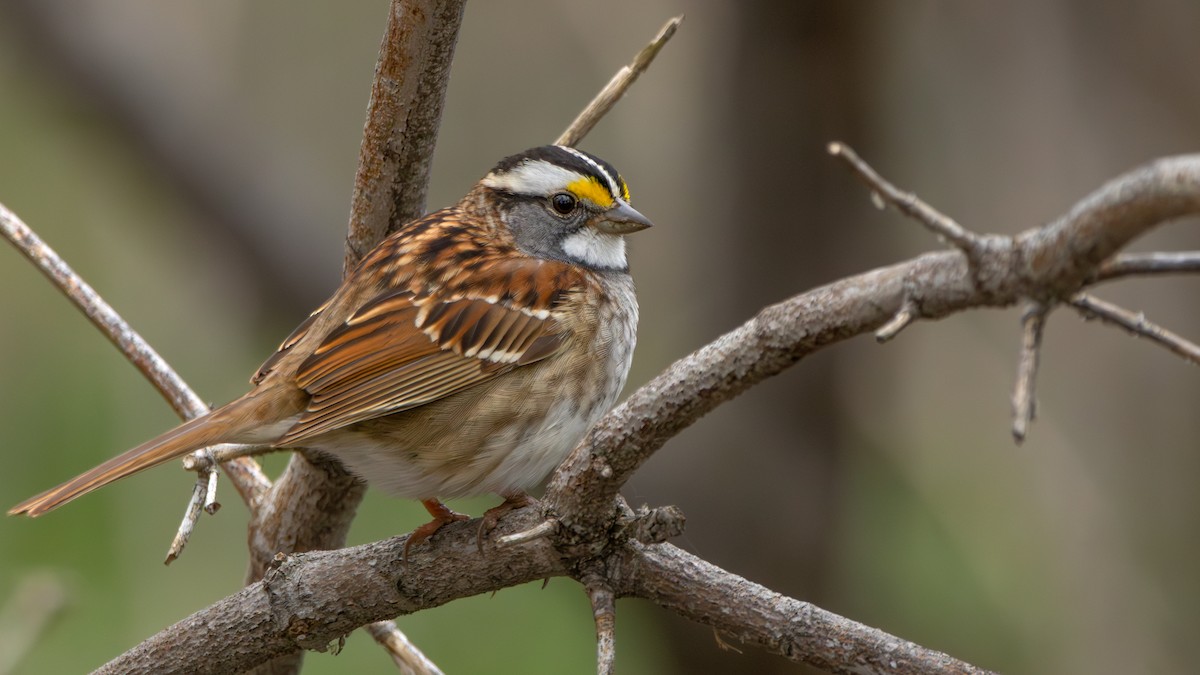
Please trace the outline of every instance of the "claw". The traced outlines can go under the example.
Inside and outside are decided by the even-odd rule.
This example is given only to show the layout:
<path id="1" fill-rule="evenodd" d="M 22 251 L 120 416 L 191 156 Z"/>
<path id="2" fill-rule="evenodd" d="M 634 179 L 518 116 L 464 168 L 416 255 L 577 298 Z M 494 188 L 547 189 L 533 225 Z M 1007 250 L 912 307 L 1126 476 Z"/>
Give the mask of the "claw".
<path id="1" fill-rule="evenodd" d="M 412 546 L 423 542 L 432 536 L 445 525 L 454 522 L 465 521 L 471 518 L 467 515 L 455 512 L 435 498 L 421 500 L 422 504 L 433 518 L 430 522 L 423 524 L 412 531 L 405 543 L 402 553 L 402 565 L 407 565 L 408 553 Z"/>
<path id="2" fill-rule="evenodd" d="M 505 500 L 499 505 L 488 510 L 483 515 L 477 533 L 477 547 L 480 553 L 483 554 L 483 540 L 490 531 L 495 528 L 501 518 L 508 513 L 517 509 L 537 504 L 537 500 L 531 497 L 523 491 L 518 491 L 502 495 Z"/>

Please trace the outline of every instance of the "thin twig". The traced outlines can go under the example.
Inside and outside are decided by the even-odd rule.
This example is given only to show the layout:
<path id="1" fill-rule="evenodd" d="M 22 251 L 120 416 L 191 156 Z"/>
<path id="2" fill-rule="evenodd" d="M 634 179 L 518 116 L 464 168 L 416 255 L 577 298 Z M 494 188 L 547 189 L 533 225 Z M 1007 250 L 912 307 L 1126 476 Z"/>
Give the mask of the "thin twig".
<path id="1" fill-rule="evenodd" d="M 84 313 L 88 318 L 155 387 L 181 417 L 190 418 L 207 413 L 208 408 L 150 345 L 143 340 L 94 290 L 66 264 L 64 260 L 11 211 L 0 203 L 0 229 L 6 238 Z"/>
<path id="2" fill-rule="evenodd" d="M 906 298 L 898 312 L 885 324 L 875 332 L 875 337 L 877 341 L 881 343 L 886 342 L 892 339 L 911 323 L 916 318 L 918 311 L 916 305 L 911 300 Z"/>
<path id="3" fill-rule="evenodd" d="M 158 353 L 52 249 L 9 209 L 0 203 L 0 232 L 62 292 L 101 331 L 159 392 L 182 418 L 188 419 L 207 413 L 208 407 Z M 255 496 L 270 488 L 270 483 L 255 460 L 243 457 L 231 460 L 226 469 L 235 487 L 246 503 L 252 508 Z M 192 525 L 182 525 L 176 536 L 177 542 L 186 542 Z"/>
<path id="4" fill-rule="evenodd" d="M 615 104 L 648 67 L 668 40 L 673 36 L 684 17 L 680 15 L 667 21 L 656 36 L 635 57 L 631 64 L 622 67 L 609 82 L 592 100 L 555 142 L 556 145 L 576 146 L 596 124 Z"/>
<path id="5" fill-rule="evenodd" d="M 1080 293 L 1070 299 L 1069 304 L 1078 310 L 1085 319 L 1098 319 L 1105 323 L 1119 327 L 1136 337 L 1146 338 L 1194 364 L 1200 364 L 1200 346 L 1173 332 L 1146 319 L 1144 314 L 1127 310 L 1119 306 L 1099 299 L 1086 293 Z"/>
<path id="6" fill-rule="evenodd" d="M 203 507 L 204 511 L 210 515 L 214 514 L 222 507 L 217 498 L 217 488 L 219 472 L 210 469 L 207 476 L 207 487 Z"/>
<path id="7" fill-rule="evenodd" d="M 557 530 L 559 524 L 556 519 L 549 519 L 540 523 L 536 526 L 527 530 L 508 535 L 497 538 L 496 543 L 499 546 L 505 546 L 528 542 L 543 538 L 552 534 Z"/>
<path id="8" fill-rule="evenodd" d="M 981 238 L 964 228 L 951 218 L 941 213 L 911 193 L 901 191 L 881 176 L 855 153 L 851 148 L 841 143 L 836 142 L 828 144 L 828 152 L 841 160 L 872 190 L 873 194 L 887 204 L 891 204 L 900 212 L 916 220 L 937 235 L 942 237 L 969 256 L 974 256 L 981 245 Z"/>
<path id="9" fill-rule="evenodd" d="M 204 506 L 208 489 L 208 480 L 207 476 L 213 474 L 210 468 L 198 472 L 191 496 L 188 502 L 180 525 L 169 547 L 168 552 L 164 560 L 164 565 L 169 565 L 179 557 L 188 542 Z"/>
<path id="10" fill-rule="evenodd" d="M 615 671 L 616 646 L 615 641 L 615 622 L 616 618 L 615 597 L 612 589 L 600 575 L 593 575 L 584 581 L 593 612 L 596 630 L 597 650 L 597 675 L 612 675 Z"/>
<path id="11" fill-rule="evenodd" d="M 1018 372 L 1012 400 L 1013 415 L 1012 434 L 1018 444 L 1022 443 L 1026 436 L 1029 427 L 1036 414 L 1035 385 L 1047 307 L 1040 303 L 1032 302 L 1027 305 L 1022 315 L 1022 341 L 1018 363 Z"/>
<path id="12" fill-rule="evenodd" d="M 1200 272 L 1200 251 L 1186 251 L 1184 252 L 1165 252 L 1120 254 L 1102 264 L 1095 277 L 1095 281 L 1104 281 L 1127 276 L 1143 276 Z"/>
<path id="13" fill-rule="evenodd" d="M 390 656 L 402 675 L 442 675 L 442 671 L 421 651 L 417 648 L 397 626 L 394 621 L 387 620 L 369 624 L 364 628 L 372 637 Z"/>

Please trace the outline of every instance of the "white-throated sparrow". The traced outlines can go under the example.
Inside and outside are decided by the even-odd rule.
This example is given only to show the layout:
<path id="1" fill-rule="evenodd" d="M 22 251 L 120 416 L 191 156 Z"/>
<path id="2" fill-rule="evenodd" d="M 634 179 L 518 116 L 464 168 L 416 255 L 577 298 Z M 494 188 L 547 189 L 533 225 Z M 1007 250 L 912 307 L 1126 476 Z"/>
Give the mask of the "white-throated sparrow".
<path id="1" fill-rule="evenodd" d="M 622 236 L 651 226 L 648 220 L 630 206 L 628 188 L 613 166 L 569 146 L 543 146 L 504 159 L 458 203 L 407 224 L 372 250 L 325 304 L 304 321 L 254 375 L 252 391 L 12 508 L 8 513 L 37 516 L 116 480 L 203 447 L 225 442 L 311 448 L 336 457 L 357 475 L 395 495 L 422 500 L 435 520 L 417 530 L 409 541 L 420 541 L 446 522 L 460 518 L 437 499 L 494 493 L 506 498 L 500 509 L 526 502 L 525 492 L 554 469 L 594 422 L 611 408 L 624 384 L 634 349 L 638 310 Z"/>

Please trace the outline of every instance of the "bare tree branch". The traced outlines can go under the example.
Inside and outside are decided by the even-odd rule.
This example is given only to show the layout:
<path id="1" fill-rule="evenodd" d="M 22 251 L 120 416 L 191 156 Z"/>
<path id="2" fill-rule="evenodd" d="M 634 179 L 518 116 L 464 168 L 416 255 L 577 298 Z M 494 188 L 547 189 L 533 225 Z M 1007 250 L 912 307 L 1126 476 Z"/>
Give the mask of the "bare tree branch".
<path id="1" fill-rule="evenodd" d="M 688 619 L 711 626 L 742 641 L 797 662 L 807 663 L 834 673 L 910 675 L 925 674 L 980 674 L 988 672 L 947 655 L 895 637 L 801 601 L 786 597 L 717 567 L 670 544 L 651 546 L 632 545 L 627 578 L 630 586 L 621 589 L 625 594 L 648 599 Z"/>
<path id="2" fill-rule="evenodd" d="M 1146 319 L 1142 312 L 1135 313 L 1085 293 L 1080 293 L 1070 300 L 1070 305 L 1078 310 L 1085 319 L 1098 319 L 1105 323 L 1119 327 L 1136 337 L 1146 338 L 1194 364 L 1200 364 L 1200 346 Z"/>
<path id="3" fill-rule="evenodd" d="M 0 233 L 20 252 L 42 272 L 143 375 L 159 392 L 182 418 L 187 419 L 207 413 L 208 407 L 158 353 L 51 248 L 8 208 L 0 203 Z M 252 508 L 256 497 L 271 485 L 255 460 L 239 456 L 222 464 L 245 503 Z M 200 512 L 189 507 L 167 557 L 167 564 L 179 555 Z M 208 450 L 200 450 L 193 456 L 205 456 Z"/>
<path id="4" fill-rule="evenodd" d="M 269 568 L 263 579 L 161 632 L 100 668 L 97 673 L 240 673 L 267 660 L 303 649 L 323 650 L 361 625 L 445 604 L 453 600 L 567 573 L 563 560 L 547 539 L 519 547 L 505 547 L 480 556 L 476 548 L 477 522 L 461 522 L 445 526 L 428 543 L 413 549 L 405 565 L 401 560 L 407 535 L 355 547 L 282 556 Z M 507 516 L 498 528 L 503 532 L 532 526 L 538 514 L 523 508 Z"/>
<path id="5" fill-rule="evenodd" d="M 1018 360 L 1018 372 L 1012 399 L 1012 433 L 1015 441 L 1019 444 L 1025 439 L 1028 429 L 1036 414 L 1035 386 L 1045 322 L 1048 311 L 1046 307 L 1039 303 L 1029 303 L 1021 316 L 1022 330 L 1022 340 Z"/>
<path id="6" fill-rule="evenodd" d="M 501 528 L 516 525 L 519 532 L 547 530 L 547 534 L 520 547 L 500 547 L 485 557 L 458 555 L 438 544 L 422 554 L 437 556 L 437 572 L 443 579 L 483 574 L 479 589 L 459 584 L 443 596 L 425 591 L 434 581 L 421 578 L 421 598 L 380 609 L 375 591 L 363 579 L 378 573 L 378 564 L 369 564 L 356 575 L 350 562 L 362 553 L 359 549 L 322 554 L 334 568 L 304 578 L 311 583 L 301 595 L 309 601 L 324 582 L 338 598 L 364 604 L 365 598 L 346 592 L 345 583 L 367 590 L 377 601 L 368 614 L 326 613 L 314 604 L 283 621 L 259 626 L 269 632 L 290 625 L 285 637 L 259 634 L 258 649 L 237 652 L 242 665 L 260 664 L 262 658 L 320 646 L 362 623 L 526 580 L 567 573 L 563 566 L 571 556 L 606 551 L 609 562 L 633 545 L 602 534 L 622 531 L 634 522 L 612 501 L 621 482 L 667 439 L 713 407 L 818 349 L 885 324 L 907 302 L 916 303 L 924 317 L 938 317 L 970 307 L 1005 306 L 1030 297 L 1058 298 L 1096 276 L 1096 268 L 1117 248 L 1161 221 L 1200 210 L 1200 156 L 1164 159 L 1126 174 L 1092 194 L 1054 224 L 1010 238 L 986 237 L 975 266 L 969 266 L 961 252 L 930 253 L 908 262 L 836 282 L 766 309 L 750 322 L 673 365 L 600 423 L 555 475 L 547 492 L 547 509 L 569 527 L 539 528 L 528 508 L 503 521 Z M 172 662 L 179 658 L 180 631 L 193 631 L 196 625 L 225 626 L 210 614 L 196 624 L 177 626 L 118 659 L 112 671 L 133 672 L 131 658 L 160 673 L 163 663 L 152 658 L 169 643 Z M 257 622 L 262 610 L 249 590 L 234 596 L 235 607 L 217 606 L 215 612 L 232 620 Z M 210 634 L 200 630 L 194 671 L 226 670 L 232 663 L 211 653 Z M 336 503 L 329 523 L 329 529 L 343 531 L 354 511 Z M 290 507 L 280 480 L 262 511 Z M 473 525 L 461 527 L 450 546 L 472 541 Z M 798 658 L 838 669 L 826 656 L 809 654 Z M 654 599 L 669 606 L 683 601 L 658 590 Z M 291 531 L 291 551 L 310 544 Z M 7 229 L 17 220 L 5 208 L 0 216 Z M 717 627 L 738 635 L 767 624 L 758 623 L 735 630 Z M 266 589 L 277 612 L 279 596 L 268 583 Z M 638 587 L 626 582 L 620 593 L 634 593 Z M 227 613 L 249 601 L 238 616 Z M 353 488 L 355 481 L 343 474 L 340 478 Z M 275 582 L 293 573 L 278 572 Z M 322 622 L 323 629 L 315 631 L 313 621 Z M 265 551 L 263 541 L 251 548 Z M 238 624 L 237 635 L 249 629 Z"/>
<path id="7" fill-rule="evenodd" d="M 347 273 L 388 234 L 400 226 L 423 215 L 434 146 L 436 142 L 451 64 L 461 22 L 465 0 L 393 0 L 373 82 L 351 205 L 344 269 Z"/>
<path id="8" fill-rule="evenodd" d="M 391 657 L 402 675 L 443 675 L 441 670 L 422 652 L 418 649 L 396 625 L 393 621 L 388 620 L 370 624 L 365 628 L 372 637 Z"/>
<path id="9" fill-rule="evenodd" d="M 596 631 L 597 653 L 597 675 L 612 675 L 615 671 L 616 646 L 615 642 L 616 600 L 613 590 L 602 574 L 592 574 L 585 577 L 584 584 L 592 607 Z"/>
<path id="10" fill-rule="evenodd" d="M 913 193 L 901 191 L 881 176 L 850 148 L 843 143 L 835 142 L 828 145 L 828 152 L 843 161 L 871 189 L 873 194 L 885 204 L 890 204 L 903 214 L 915 219 L 936 235 L 945 239 L 970 256 L 981 244 L 979 236 L 965 229 L 951 218 L 939 212 L 920 199 Z"/>
<path id="11" fill-rule="evenodd" d="M 1104 281 L 1129 276 L 1138 276 L 1187 273 L 1200 273 L 1200 251 L 1180 252 L 1123 253 L 1105 262 L 1097 272 L 1096 281 Z"/>
<path id="12" fill-rule="evenodd" d="M 773 593 L 667 545 L 648 545 L 637 537 L 659 542 L 653 532 L 677 532 L 670 513 L 632 512 L 616 495 L 617 486 L 667 439 L 713 407 L 816 350 L 884 325 L 908 299 L 921 304 L 923 317 L 938 317 L 973 307 L 1007 306 L 1031 297 L 1057 297 L 1057 289 L 1089 279 L 1111 249 L 1167 219 L 1200 211 L 1200 155 L 1161 160 L 1127 173 L 1093 193 L 1055 223 L 1010 238 L 988 237 L 974 269 L 959 251 L 935 253 L 830 284 L 767 308 L 745 325 L 673 365 L 602 420 L 552 478 L 542 510 L 518 509 L 499 522 L 497 536 L 546 530 L 520 546 L 496 546 L 480 557 L 474 550 L 475 522 L 450 524 L 402 566 L 403 537 L 356 548 L 290 557 L 262 582 L 172 627 L 105 667 L 108 673 L 160 668 L 162 654 L 194 671 L 211 662 L 231 670 L 230 657 L 243 664 L 300 647 L 322 648 L 361 624 L 530 580 L 565 574 L 583 580 L 603 569 L 603 577 L 618 596 L 642 596 L 757 646 L 837 672 L 980 672 L 973 666 Z M 236 644 L 222 647 L 199 628 L 220 621 L 235 621 Z M 548 513 L 557 516 L 561 526 L 538 527 Z M 645 523 L 666 522 L 665 530 Z"/>
<path id="13" fill-rule="evenodd" d="M 568 562 L 548 539 L 479 555 L 475 549 L 476 522 L 463 522 L 445 526 L 427 545 L 413 551 L 407 565 L 400 563 L 406 536 L 346 549 L 287 556 L 260 581 L 165 630 L 99 669 L 97 673 L 204 673 L 237 672 L 273 655 L 299 648 L 324 650 L 360 624 L 438 606 L 455 599 L 569 573 Z M 986 673 L 945 655 L 762 588 L 667 544 L 646 545 L 633 540 L 605 559 L 603 581 L 588 589 L 603 616 L 598 621 L 598 636 L 608 635 L 608 607 L 614 595 L 644 597 L 696 621 L 712 625 L 748 643 L 837 672 L 956 673 Z M 529 529 L 538 514 L 523 508 L 504 518 L 501 528 Z M 610 663 L 613 653 L 605 648 L 601 663 Z"/>
<path id="14" fill-rule="evenodd" d="M 823 347 L 884 325 L 907 301 L 915 304 L 923 318 L 938 318 L 973 307 L 1004 307 L 1029 299 L 1067 299 L 1079 290 L 1103 261 L 1140 234 L 1171 219 L 1200 212 L 1200 156 L 1192 155 L 1158 160 L 1112 180 L 1075 205 L 1070 212 L 1045 227 L 1028 230 L 1013 237 L 981 236 L 976 263 L 970 265 L 962 251 L 929 253 L 903 263 L 847 278 L 768 307 L 747 323 L 679 361 L 637 391 L 589 431 L 588 435 L 550 480 L 545 499 L 548 511 L 558 516 L 565 528 L 576 530 L 581 541 L 613 519 L 612 498 L 632 473 L 670 438 L 720 404 Z"/>
<path id="15" fill-rule="evenodd" d="M 684 17 L 680 15 L 667 21 L 650 43 L 637 54 L 631 64 L 622 67 L 567 128 L 555 141 L 556 145 L 576 146 L 595 125 L 617 102 L 648 67 L 668 40 L 673 36 Z"/>
<path id="16" fill-rule="evenodd" d="M 453 55 L 466 0 L 392 0 L 375 72 L 351 204 L 344 267 L 345 275 L 390 232 L 424 213 L 429 174 Z M 366 486 L 334 461 L 297 452 L 249 524 L 251 548 L 246 583 L 260 579 L 279 551 L 294 552 L 342 547 Z M 297 673 L 304 653 L 295 649 L 258 672 Z"/>

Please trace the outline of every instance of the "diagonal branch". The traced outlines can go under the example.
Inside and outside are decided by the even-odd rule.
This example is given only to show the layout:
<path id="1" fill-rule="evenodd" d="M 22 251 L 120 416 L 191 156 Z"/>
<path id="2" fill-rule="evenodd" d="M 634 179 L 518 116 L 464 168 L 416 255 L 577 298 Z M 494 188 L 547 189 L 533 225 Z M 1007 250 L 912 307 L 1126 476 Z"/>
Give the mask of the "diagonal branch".
<path id="1" fill-rule="evenodd" d="M 841 142 L 829 143 L 828 150 L 830 154 L 846 163 L 882 203 L 891 205 L 903 214 L 916 220 L 936 235 L 945 239 L 971 257 L 981 245 L 979 236 L 963 227 L 951 218 L 938 211 L 912 193 L 902 191 L 880 175 L 850 148 Z"/>
<path id="2" fill-rule="evenodd" d="M 267 572 L 264 578 L 166 629 L 101 667 L 97 672 L 127 675 L 172 672 L 240 672 L 304 649 L 322 650 L 362 625 L 442 605 L 453 600 L 565 574 L 565 563 L 547 539 L 521 547 L 505 547 L 480 556 L 476 546 L 477 522 L 461 522 L 443 527 L 436 536 L 410 553 L 407 564 L 401 562 L 407 535 L 355 547 L 282 556 Z M 501 526 L 531 526 L 537 515 L 529 508 L 512 512 Z"/>
<path id="3" fill-rule="evenodd" d="M 1105 323 L 1124 329 L 1133 336 L 1146 338 L 1194 364 L 1200 364 L 1200 346 L 1165 328 L 1146 319 L 1142 313 L 1135 313 L 1085 293 L 1080 293 L 1070 300 L 1070 305 L 1080 312 L 1085 319 L 1098 319 Z"/>
<path id="4" fill-rule="evenodd" d="M 42 272 L 143 375 L 159 392 L 182 418 L 190 419 L 208 412 L 208 407 L 158 353 L 85 281 L 48 245 L 8 208 L 0 203 L 0 233 L 20 252 Z M 271 485 L 258 463 L 249 457 L 235 457 L 221 463 L 239 494 L 252 511 L 258 499 Z M 167 564 L 178 557 L 189 537 L 201 510 L 189 504 L 184 519 L 167 555 Z M 204 449 L 193 454 L 199 465 L 212 466 L 211 460 L 204 462 L 215 449 Z M 226 449 L 244 446 L 218 446 Z"/>
<path id="5" fill-rule="evenodd" d="M 345 274 L 389 233 L 423 213 L 430 170 L 453 56 L 466 0 L 392 0 L 377 62 L 355 180 L 346 243 Z M 342 547 L 366 486 L 335 461 L 296 452 L 264 503 L 249 523 L 250 559 L 246 583 L 260 579 L 272 563 L 277 552 L 294 552 Z M 266 668 L 272 673 L 298 672 L 304 653 L 294 648 Z"/>
<path id="6" fill-rule="evenodd" d="M 567 128 L 554 142 L 558 145 L 575 146 L 584 138 L 601 118 L 616 104 L 642 73 L 646 71 L 667 41 L 672 37 L 683 20 L 681 15 L 667 21 L 650 43 L 637 54 L 631 64 L 622 67 Z"/>
<path id="7" fill-rule="evenodd" d="M 1069 298 L 1093 275 L 1100 264 L 1140 234 L 1171 219 L 1200 212 L 1200 155 L 1161 159 L 1117 177 L 1088 196 L 1055 222 L 1011 237 L 982 237 L 976 264 L 970 265 L 961 251 L 930 252 L 913 260 L 834 282 L 764 309 L 747 323 L 679 361 L 637 391 L 593 428 L 551 479 L 546 492 L 546 508 L 581 537 L 613 520 L 613 497 L 631 474 L 670 438 L 725 401 L 826 346 L 875 329 L 889 321 L 907 301 L 915 303 L 924 318 L 938 318 L 973 307 L 1004 307 L 1033 298 Z"/>
<path id="8" fill-rule="evenodd" d="M 767 308 L 748 323 L 671 366 L 604 419 L 551 478 L 543 509 L 558 514 L 559 526 L 538 527 L 544 516 L 533 509 L 517 509 L 498 524 L 497 536 L 536 531 L 545 533 L 516 545 L 492 547 L 484 557 L 476 554 L 476 522 L 450 524 L 404 565 L 400 563 L 405 536 L 360 547 L 288 557 L 262 581 L 164 631 L 106 666 L 101 672 L 152 672 L 167 661 L 182 669 L 236 670 L 303 648 L 322 648 L 360 625 L 523 582 L 552 576 L 600 573 L 617 596 L 646 597 L 681 614 L 789 658 L 841 672 L 980 672 L 972 666 L 757 586 L 668 545 L 653 546 L 663 528 L 637 526 L 638 519 L 669 522 L 668 533 L 678 532 L 678 519 L 666 513 L 635 515 L 615 494 L 627 477 L 671 436 L 720 403 L 821 348 L 877 328 L 888 321 L 907 298 L 920 304 L 924 317 L 938 317 L 975 307 L 1007 306 L 1032 297 L 1051 297 L 1069 278 L 1087 279 L 1112 250 L 1165 219 L 1200 211 L 1200 155 L 1159 161 L 1121 176 L 1088 197 L 1058 222 L 1011 238 L 989 238 L 976 266 L 968 265 L 961 251 L 938 252 L 836 282 Z M 212 642 L 210 627 L 218 625 L 228 641 Z"/>
<path id="9" fill-rule="evenodd" d="M 946 675 L 984 674 L 989 672 L 947 655 L 885 633 L 807 603 L 784 596 L 722 569 L 669 544 L 651 546 L 631 546 L 629 567 L 637 571 L 630 576 L 626 594 L 648 599 L 684 617 L 737 637 L 741 641 L 799 663 L 807 663 L 830 672 L 843 673 L 906 675 L 923 675 L 935 673 Z"/>
<path id="10" fill-rule="evenodd" d="M 366 625 L 366 630 L 378 644 L 384 648 L 390 656 L 402 675 L 443 675 L 442 671 L 420 650 L 399 629 L 393 621 L 387 620 Z"/>

